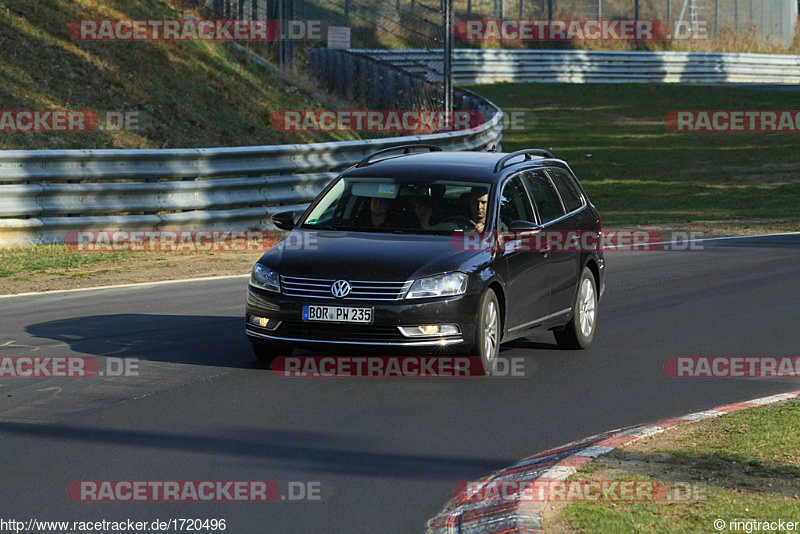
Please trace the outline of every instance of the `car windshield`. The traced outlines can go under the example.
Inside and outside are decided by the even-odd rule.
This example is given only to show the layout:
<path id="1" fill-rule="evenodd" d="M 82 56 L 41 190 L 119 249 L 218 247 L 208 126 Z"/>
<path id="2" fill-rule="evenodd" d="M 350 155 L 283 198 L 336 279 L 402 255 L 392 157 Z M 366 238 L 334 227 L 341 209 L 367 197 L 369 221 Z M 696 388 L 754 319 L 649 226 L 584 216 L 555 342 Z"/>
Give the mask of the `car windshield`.
<path id="1" fill-rule="evenodd" d="M 478 223 L 483 223 L 488 206 L 489 183 L 455 181 L 436 179 L 422 179 L 408 180 L 393 178 L 343 177 L 329 190 L 300 225 L 305 228 L 352 231 L 427 234 L 447 234 L 457 231 L 475 230 Z"/>

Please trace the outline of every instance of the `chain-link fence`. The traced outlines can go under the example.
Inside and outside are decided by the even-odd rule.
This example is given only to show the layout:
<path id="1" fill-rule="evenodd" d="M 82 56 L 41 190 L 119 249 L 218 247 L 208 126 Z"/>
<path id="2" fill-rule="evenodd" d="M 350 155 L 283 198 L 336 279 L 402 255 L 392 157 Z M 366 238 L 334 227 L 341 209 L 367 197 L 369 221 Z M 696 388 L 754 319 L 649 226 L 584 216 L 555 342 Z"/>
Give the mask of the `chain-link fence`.
<path id="1" fill-rule="evenodd" d="M 754 32 L 756 37 L 769 43 L 777 41 L 788 47 L 794 39 L 798 13 L 798 0 L 459 0 L 456 4 L 457 13 L 465 18 L 501 18 L 582 19 L 656 19 L 664 22 L 670 34 L 683 37 L 697 31 L 698 26 L 704 28 L 710 38 L 726 31 L 741 32 L 750 30 Z"/>
<path id="2" fill-rule="evenodd" d="M 798 0 L 182 0 L 206 8 L 208 17 L 231 19 L 267 19 L 279 22 L 280 36 L 273 41 L 248 43 L 249 47 L 271 59 L 284 69 L 323 73 L 329 84 L 333 74 L 323 61 L 333 61 L 333 56 L 317 55 L 315 67 L 308 71 L 313 49 L 321 47 L 367 49 L 407 49 L 435 51 L 440 58 L 446 36 L 443 12 L 445 2 L 452 1 L 454 22 L 465 19 L 604 19 L 608 20 L 653 19 L 664 22 L 667 39 L 712 39 L 737 35 L 750 36 L 752 41 L 788 47 L 794 40 L 798 13 Z M 397 91 L 407 96 L 414 93 L 413 107 L 429 109 L 448 109 L 446 99 L 449 92 L 444 87 L 444 61 L 429 61 L 423 74 L 417 74 L 413 91 L 396 81 L 392 75 L 377 76 L 378 69 L 341 69 L 339 84 L 371 88 L 354 99 L 372 105 L 380 85 L 389 83 L 382 91 Z M 572 48 L 582 46 L 573 42 L 501 42 L 490 43 L 489 47 L 536 48 Z M 456 46 L 463 48 L 483 47 L 486 43 L 471 41 L 457 41 Z"/>
<path id="3" fill-rule="evenodd" d="M 350 47 L 365 49 L 421 49 L 428 50 L 442 48 L 444 41 L 443 0 L 184 0 L 208 7 L 209 12 L 226 19 L 269 19 L 283 22 L 284 37 L 268 44 L 259 44 L 254 47 L 268 53 L 282 66 L 289 67 L 306 58 L 309 48 L 326 44 L 330 28 L 347 28 Z M 775 46 L 789 47 L 794 40 L 798 16 L 798 0 L 453 0 L 455 20 L 470 19 L 653 19 L 664 21 L 669 39 L 714 39 L 724 35 L 728 37 L 749 36 L 749 41 Z M 308 34 L 291 37 L 291 24 L 302 25 L 305 20 L 317 25 L 316 35 Z M 512 47 L 563 47 L 566 43 L 526 42 Z M 456 41 L 458 47 L 477 47 L 481 43 Z"/>

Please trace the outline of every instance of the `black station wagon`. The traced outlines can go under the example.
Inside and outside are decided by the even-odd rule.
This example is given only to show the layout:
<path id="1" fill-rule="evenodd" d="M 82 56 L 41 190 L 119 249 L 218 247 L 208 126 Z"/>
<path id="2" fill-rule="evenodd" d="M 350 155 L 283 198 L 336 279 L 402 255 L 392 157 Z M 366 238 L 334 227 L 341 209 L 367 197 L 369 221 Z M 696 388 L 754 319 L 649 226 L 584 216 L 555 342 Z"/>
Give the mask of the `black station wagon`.
<path id="1" fill-rule="evenodd" d="M 569 235 L 573 246 L 588 233 L 602 236 L 602 220 L 567 164 L 543 150 L 524 150 L 508 154 L 493 152 L 445 152 L 431 145 L 409 145 L 378 151 L 340 174 L 302 213 L 284 212 L 272 217 L 277 228 L 290 231 L 287 238 L 260 258 L 251 272 L 246 307 L 246 333 L 258 358 L 265 360 L 290 354 L 295 347 L 352 346 L 427 348 L 432 351 L 480 356 L 486 373 L 491 374 L 502 343 L 545 329 L 553 331 L 558 345 L 568 349 L 588 348 L 595 335 L 599 300 L 605 287 L 603 247 L 564 246 L 560 238 Z M 535 241 L 538 246 L 520 246 Z"/>

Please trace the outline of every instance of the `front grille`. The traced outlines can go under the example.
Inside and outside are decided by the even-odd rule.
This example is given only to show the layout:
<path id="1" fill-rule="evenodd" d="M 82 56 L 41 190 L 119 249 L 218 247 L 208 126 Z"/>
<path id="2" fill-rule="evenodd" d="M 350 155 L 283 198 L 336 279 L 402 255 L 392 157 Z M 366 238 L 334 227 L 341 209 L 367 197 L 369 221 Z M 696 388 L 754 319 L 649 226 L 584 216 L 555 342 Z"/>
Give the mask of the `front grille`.
<path id="1" fill-rule="evenodd" d="M 396 282 L 374 281 L 354 281 L 348 280 L 351 285 L 352 289 L 349 295 L 341 299 L 336 299 L 331 292 L 331 286 L 337 280 L 329 279 L 316 279 L 285 276 L 281 276 L 282 294 L 289 296 L 322 299 L 350 300 L 391 301 L 402 299 L 413 281 Z"/>
<path id="2" fill-rule="evenodd" d="M 325 324 L 317 323 L 313 324 L 301 321 L 283 321 L 276 335 L 300 339 L 335 341 L 354 341 L 375 342 L 396 341 L 405 339 L 395 326 L 380 326 L 348 324 L 344 327 L 340 324 Z"/>

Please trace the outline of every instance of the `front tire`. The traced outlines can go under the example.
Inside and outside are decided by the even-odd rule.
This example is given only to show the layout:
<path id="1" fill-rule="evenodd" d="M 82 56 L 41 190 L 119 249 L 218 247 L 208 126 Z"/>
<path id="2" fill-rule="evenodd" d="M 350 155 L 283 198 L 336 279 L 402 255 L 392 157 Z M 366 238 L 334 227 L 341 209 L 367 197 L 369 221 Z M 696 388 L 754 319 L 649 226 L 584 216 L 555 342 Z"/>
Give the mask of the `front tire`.
<path id="1" fill-rule="evenodd" d="M 282 356 L 291 356 L 294 351 L 294 347 L 286 343 L 270 342 L 251 342 L 253 353 L 257 359 L 268 364 L 272 362 L 276 358 Z"/>
<path id="2" fill-rule="evenodd" d="M 499 345 L 502 330 L 498 299 L 494 291 L 490 289 L 482 296 L 479 312 L 479 319 L 477 327 L 476 338 L 475 344 L 472 351 L 472 355 L 480 357 L 485 375 L 491 375 L 494 369 L 495 363 L 499 354 Z"/>
<path id="3" fill-rule="evenodd" d="M 592 343 L 596 330 L 598 303 L 596 283 L 590 268 L 585 267 L 581 276 L 570 322 L 561 329 L 554 330 L 555 339 L 561 348 L 571 350 L 587 349 Z"/>

